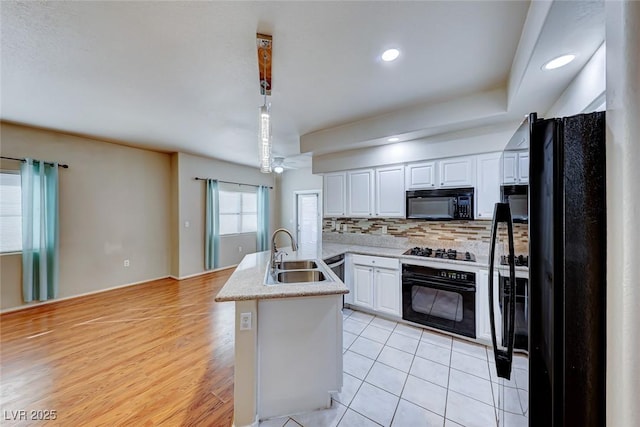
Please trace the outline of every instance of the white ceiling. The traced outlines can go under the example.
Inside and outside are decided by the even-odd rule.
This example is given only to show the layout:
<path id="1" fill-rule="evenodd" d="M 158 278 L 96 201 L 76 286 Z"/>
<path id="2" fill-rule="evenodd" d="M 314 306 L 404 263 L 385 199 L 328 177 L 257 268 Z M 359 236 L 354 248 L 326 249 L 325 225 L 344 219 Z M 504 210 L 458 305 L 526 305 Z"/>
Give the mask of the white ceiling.
<path id="1" fill-rule="evenodd" d="M 538 1 L 530 13 L 528 1 L 320 2 L 1 2 L 1 28 L 1 76 L 0 119 L 166 151 L 183 151 L 249 165 L 257 165 L 257 111 L 262 102 L 259 90 L 255 33 L 273 34 L 273 79 L 272 106 L 275 155 L 291 158 L 301 151 L 322 153 L 384 143 L 387 136 L 398 134 L 405 140 L 486 124 L 509 121 L 528 111 L 547 109 L 604 39 L 604 22 L 599 15 L 602 2 L 559 2 L 555 5 Z M 582 49 L 575 64 L 555 74 L 552 81 L 540 71 L 540 63 L 561 49 Z M 398 47 L 403 53 L 394 63 L 382 63 L 377 57 L 386 47 Z M 291 164 L 299 166 L 305 162 L 292 159 Z"/>

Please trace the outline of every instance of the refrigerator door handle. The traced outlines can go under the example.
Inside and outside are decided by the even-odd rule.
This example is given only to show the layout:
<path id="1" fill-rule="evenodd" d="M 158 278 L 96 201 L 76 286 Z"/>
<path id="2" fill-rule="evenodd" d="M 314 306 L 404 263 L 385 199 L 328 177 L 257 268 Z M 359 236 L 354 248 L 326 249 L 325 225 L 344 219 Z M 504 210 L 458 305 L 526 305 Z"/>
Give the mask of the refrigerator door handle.
<path id="1" fill-rule="evenodd" d="M 494 277 L 495 253 L 496 243 L 498 236 L 498 224 L 503 222 L 507 223 L 509 246 L 509 252 L 508 261 L 510 268 L 510 288 L 515 286 L 514 246 L 513 241 L 513 228 L 509 203 L 496 203 L 494 211 L 494 215 L 492 223 L 491 240 L 489 258 L 488 296 L 489 300 L 489 311 L 491 331 L 491 335 L 496 365 L 496 370 L 498 377 L 510 380 L 514 340 L 514 331 L 515 309 L 513 303 L 509 304 L 509 312 L 505 314 L 509 315 L 509 326 L 507 348 L 506 350 L 499 349 L 497 343 L 495 319 L 495 309 L 493 296 L 494 294 Z M 513 295 L 513 289 L 509 289 L 509 295 Z"/>

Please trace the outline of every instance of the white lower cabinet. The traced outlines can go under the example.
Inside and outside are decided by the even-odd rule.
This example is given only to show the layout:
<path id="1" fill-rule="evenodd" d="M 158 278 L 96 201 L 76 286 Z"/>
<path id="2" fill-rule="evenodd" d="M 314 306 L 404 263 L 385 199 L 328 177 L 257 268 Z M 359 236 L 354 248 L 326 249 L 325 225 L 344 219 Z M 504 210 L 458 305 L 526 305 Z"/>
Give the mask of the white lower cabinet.
<path id="1" fill-rule="evenodd" d="M 487 269 L 480 269 L 477 276 L 476 285 L 476 339 L 488 345 L 492 345 L 488 289 L 489 285 L 489 275 Z M 493 295 L 495 311 L 494 316 L 496 327 L 497 340 L 501 340 L 501 316 L 499 308 L 498 295 L 498 275 L 494 272 L 494 295 Z"/>
<path id="2" fill-rule="evenodd" d="M 400 316 L 400 289 L 399 270 L 388 269 L 384 268 L 374 268 L 374 310 L 393 315 Z"/>
<path id="3" fill-rule="evenodd" d="M 400 296 L 401 290 L 399 259 L 358 255 L 352 255 L 351 260 L 351 279 L 352 283 L 347 285 L 353 290 L 353 305 L 371 309 L 379 312 L 396 316 L 401 316 Z"/>
<path id="4" fill-rule="evenodd" d="M 373 309 L 373 286 L 374 276 L 373 267 L 365 265 L 353 264 L 353 287 L 354 293 L 353 304 L 356 305 Z"/>

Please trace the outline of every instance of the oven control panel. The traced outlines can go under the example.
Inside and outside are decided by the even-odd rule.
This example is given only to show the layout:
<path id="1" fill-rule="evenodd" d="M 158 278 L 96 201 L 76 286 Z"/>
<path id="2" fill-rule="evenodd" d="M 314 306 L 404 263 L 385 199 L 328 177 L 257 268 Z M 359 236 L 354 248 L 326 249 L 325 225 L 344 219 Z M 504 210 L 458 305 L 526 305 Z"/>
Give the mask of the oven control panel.
<path id="1" fill-rule="evenodd" d="M 453 280 L 458 281 L 465 281 L 463 282 L 475 281 L 475 274 L 471 273 L 455 271 L 443 270 L 439 270 L 439 277 Z"/>
<path id="2" fill-rule="evenodd" d="M 448 282 L 454 283 L 475 284 L 476 278 L 476 274 L 472 272 L 435 268 L 419 265 L 403 264 L 403 276 L 413 276 L 417 278 L 428 279 L 430 278 L 435 279 L 445 280 Z"/>

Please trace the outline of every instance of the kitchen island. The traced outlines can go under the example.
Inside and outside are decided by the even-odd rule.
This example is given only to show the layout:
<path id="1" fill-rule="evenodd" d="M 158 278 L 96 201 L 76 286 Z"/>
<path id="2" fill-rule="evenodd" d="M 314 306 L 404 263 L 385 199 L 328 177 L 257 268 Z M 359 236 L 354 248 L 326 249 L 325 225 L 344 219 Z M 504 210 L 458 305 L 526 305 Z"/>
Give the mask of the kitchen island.
<path id="1" fill-rule="evenodd" d="M 321 251 L 308 250 L 295 252 L 288 250 L 284 260 L 289 261 L 314 259 L 328 280 L 314 282 L 275 284 L 265 285 L 266 272 L 270 262 L 270 251 L 248 254 L 242 261 L 216 297 L 217 302 L 236 301 L 234 412 L 234 426 L 256 426 L 260 420 L 325 408 L 331 406 L 331 392 L 340 391 L 342 384 L 342 296 L 349 292 L 347 287 L 321 260 Z"/>

